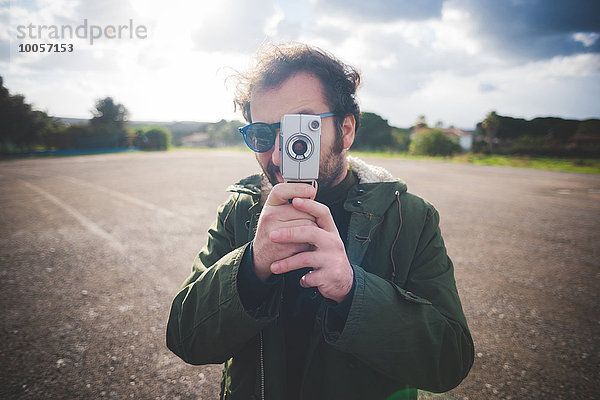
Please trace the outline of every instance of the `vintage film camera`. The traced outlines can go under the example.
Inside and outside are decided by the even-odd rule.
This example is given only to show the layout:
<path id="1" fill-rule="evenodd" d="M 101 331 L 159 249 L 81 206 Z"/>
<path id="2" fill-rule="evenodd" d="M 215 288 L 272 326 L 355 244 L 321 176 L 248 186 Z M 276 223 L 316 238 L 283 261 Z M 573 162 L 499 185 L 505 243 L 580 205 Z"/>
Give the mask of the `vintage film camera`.
<path id="1" fill-rule="evenodd" d="M 284 182 L 300 182 L 310 184 L 314 186 L 319 174 L 320 145 L 321 133 L 321 115 L 287 114 L 283 116 L 281 123 L 279 143 L 280 159 L 280 168 Z"/>

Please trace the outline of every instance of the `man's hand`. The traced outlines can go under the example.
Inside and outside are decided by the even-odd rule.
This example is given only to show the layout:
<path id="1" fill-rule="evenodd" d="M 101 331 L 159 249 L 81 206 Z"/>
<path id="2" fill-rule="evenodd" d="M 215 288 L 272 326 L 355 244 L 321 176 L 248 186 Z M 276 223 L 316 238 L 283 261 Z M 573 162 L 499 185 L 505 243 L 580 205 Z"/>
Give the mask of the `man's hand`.
<path id="1" fill-rule="evenodd" d="M 315 187 L 302 183 L 282 183 L 274 186 L 269 195 L 260 216 L 253 244 L 253 261 L 257 276 L 264 281 L 271 275 L 270 267 L 275 262 L 289 257 L 297 253 L 310 250 L 312 246 L 308 243 L 292 242 L 286 243 L 272 241 L 270 236 L 272 232 L 281 229 L 287 229 L 295 227 L 310 226 L 316 227 L 316 220 L 313 215 L 295 208 L 288 200 L 296 198 L 314 198 L 316 191 Z"/>
<path id="2" fill-rule="evenodd" d="M 293 226 L 283 226 L 271 232 L 270 239 L 276 243 L 282 244 L 313 245 L 311 250 L 303 249 L 295 254 L 285 258 L 281 257 L 271 265 L 271 272 L 279 274 L 305 267 L 313 267 L 312 271 L 302 277 L 300 282 L 303 287 L 316 287 L 324 297 L 340 303 L 350 292 L 353 282 L 353 270 L 347 257 L 344 245 L 341 239 L 329 210 L 326 206 L 311 199 L 293 198 L 293 206 L 297 211 L 313 216 L 317 224 L 300 224 Z"/>

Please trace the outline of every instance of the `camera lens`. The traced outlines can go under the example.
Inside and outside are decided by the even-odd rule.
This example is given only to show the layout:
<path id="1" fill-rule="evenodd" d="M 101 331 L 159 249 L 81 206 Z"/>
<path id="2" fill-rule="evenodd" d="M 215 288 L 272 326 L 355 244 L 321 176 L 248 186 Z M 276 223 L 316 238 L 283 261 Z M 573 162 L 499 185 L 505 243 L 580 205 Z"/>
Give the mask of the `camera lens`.
<path id="1" fill-rule="evenodd" d="M 295 134 L 287 140 L 285 145 L 286 151 L 287 156 L 291 159 L 297 161 L 304 161 L 309 159 L 313 153 L 313 143 L 310 137 L 300 133 Z"/>
<path id="2" fill-rule="evenodd" d="M 303 140 L 301 139 L 297 139 L 292 145 L 292 150 L 296 155 L 300 156 L 304 155 L 307 151 L 308 147 L 307 143 Z"/>

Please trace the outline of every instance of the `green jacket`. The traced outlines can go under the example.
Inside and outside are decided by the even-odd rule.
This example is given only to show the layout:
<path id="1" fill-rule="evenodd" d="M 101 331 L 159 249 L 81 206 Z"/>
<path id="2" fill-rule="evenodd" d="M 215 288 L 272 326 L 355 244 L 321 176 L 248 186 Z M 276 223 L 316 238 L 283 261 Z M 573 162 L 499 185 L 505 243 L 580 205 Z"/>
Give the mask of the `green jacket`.
<path id="1" fill-rule="evenodd" d="M 455 285 L 452 262 L 447 255 L 438 224 L 439 216 L 433 206 L 424 200 L 406 192 L 406 185 L 381 168 L 371 166 L 354 157 L 349 157 L 350 166 L 358 175 L 359 183 L 349 191 L 344 207 L 351 213 L 346 250 L 355 272 L 355 290 L 347 320 L 342 333 L 328 329 L 328 304 L 322 302 L 310 341 L 301 394 L 301 399 L 417 399 L 416 388 L 439 393 L 454 388 L 465 378 L 473 362 L 473 344 Z M 225 363 L 221 388 L 221 399 L 283 399 L 285 391 L 285 364 L 283 323 L 279 317 L 283 293 L 279 290 L 271 303 L 255 317 L 244 309 L 237 289 L 237 276 L 241 259 L 249 242 L 253 239 L 261 209 L 269 189 L 257 174 L 229 188 L 233 194 L 219 209 L 217 220 L 208 231 L 208 242 L 195 259 L 191 274 L 173 301 L 167 328 L 167 346 L 186 362 L 193 364 Z"/>

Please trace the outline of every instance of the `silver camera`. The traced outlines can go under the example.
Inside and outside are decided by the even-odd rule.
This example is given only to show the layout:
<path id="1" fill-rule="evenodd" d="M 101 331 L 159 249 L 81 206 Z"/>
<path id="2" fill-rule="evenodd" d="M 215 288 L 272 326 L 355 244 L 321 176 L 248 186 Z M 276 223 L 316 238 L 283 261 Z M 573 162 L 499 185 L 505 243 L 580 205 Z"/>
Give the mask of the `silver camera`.
<path id="1" fill-rule="evenodd" d="M 280 157 L 280 168 L 284 182 L 300 182 L 312 184 L 314 186 L 319 174 L 320 145 L 321 135 L 321 117 L 318 115 L 294 114 L 285 114 L 282 119 L 280 129 L 279 145 Z"/>

